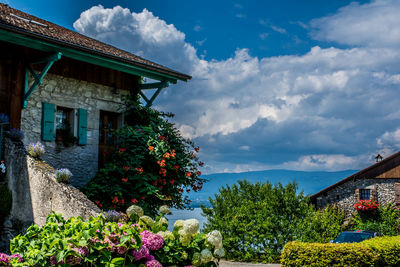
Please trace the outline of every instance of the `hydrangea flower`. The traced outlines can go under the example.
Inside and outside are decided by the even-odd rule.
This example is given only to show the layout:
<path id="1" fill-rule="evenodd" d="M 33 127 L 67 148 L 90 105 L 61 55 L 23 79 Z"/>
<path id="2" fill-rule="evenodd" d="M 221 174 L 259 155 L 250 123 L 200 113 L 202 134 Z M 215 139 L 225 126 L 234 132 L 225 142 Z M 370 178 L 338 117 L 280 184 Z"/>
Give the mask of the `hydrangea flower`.
<path id="1" fill-rule="evenodd" d="M 139 219 L 139 223 L 140 222 L 144 223 L 145 226 L 152 228 L 154 226 L 154 222 L 152 218 L 148 216 L 144 215 L 145 216 L 141 216 Z"/>
<path id="2" fill-rule="evenodd" d="M 126 212 L 129 217 L 133 216 L 131 215 L 136 215 L 138 217 L 142 217 L 144 214 L 144 212 L 142 208 L 136 205 L 131 205 L 127 210 Z"/>
<path id="3" fill-rule="evenodd" d="M 149 231 L 146 230 L 142 232 L 141 231 L 140 235 L 142 238 L 143 246 L 144 246 L 151 250 L 157 250 L 163 247 L 164 243 L 163 237 L 157 234 L 155 234 Z"/>
<path id="4" fill-rule="evenodd" d="M 201 251 L 201 259 L 202 263 L 207 263 L 211 261 L 212 261 L 213 257 L 211 252 L 210 250 L 206 248 Z"/>
<path id="5" fill-rule="evenodd" d="M 165 214 L 170 214 L 171 212 L 170 213 L 170 209 L 167 205 L 163 205 L 162 207 L 161 205 L 159 209 L 160 213 Z"/>
<path id="6" fill-rule="evenodd" d="M 174 230 L 178 230 L 182 228 L 183 228 L 184 224 L 184 220 L 176 220 L 174 224 Z"/>
<path id="7" fill-rule="evenodd" d="M 214 250 L 214 254 L 217 258 L 221 258 L 225 256 L 225 252 L 224 248 L 219 248 Z"/>
<path id="8" fill-rule="evenodd" d="M 37 158 L 38 158 L 45 153 L 45 149 L 43 145 L 39 141 L 35 143 L 30 143 L 26 148 L 27 153 L 32 157 Z"/>
<path id="9" fill-rule="evenodd" d="M 70 170 L 66 168 L 61 168 L 63 169 L 57 169 L 56 174 L 55 173 L 57 182 L 69 183 L 70 179 L 70 178 L 72 175 L 72 174 Z"/>
<path id="10" fill-rule="evenodd" d="M 156 260 L 150 260 L 152 261 L 147 261 L 146 263 L 146 267 L 162 267 L 161 263 Z"/>
<path id="11" fill-rule="evenodd" d="M 199 224 L 198 220 L 194 219 L 189 219 L 184 221 L 183 229 L 186 233 L 191 234 L 193 235 L 198 233 L 199 229 Z"/>
<path id="12" fill-rule="evenodd" d="M 147 247 L 143 246 L 137 250 L 133 249 L 131 252 L 132 256 L 134 257 L 134 261 L 138 261 L 144 258 L 146 258 L 150 255 L 149 250 Z"/>
<path id="13" fill-rule="evenodd" d="M 167 219 L 165 217 L 161 217 L 157 223 L 158 227 L 161 227 L 165 225 L 167 228 L 169 224 L 169 223 Z"/>
<path id="14" fill-rule="evenodd" d="M 191 238 L 191 234 L 189 234 L 183 229 L 182 229 L 178 231 L 179 236 L 179 240 L 182 244 L 184 246 L 188 246 L 190 244 Z"/>
<path id="15" fill-rule="evenodd" d="M 217 249 L 222 248 L 222 237 L 221 233 L 217 230 L 214 230 L 206 235 L 207 241 Z"/>
<path id="16" fill-rule="evenodd" d="M 106 221 L 113 222 L 117 222 L 120 218 L 120 213 L 114 210 L 108 210 L 105 214 L 104 216 L 106 220 Z"/>
<path id="17" fill-rule="evenodd" d="M 202 262 L 201 258 L 202 260 L 202 258 L 200 253 L 196 252 L 193 255 L 192 260 L 192 264 L 195 266 L 199 266 Z"/>
<path id="18" fill-rule="evenodd" d="M 24 137 L 24 132 L 19 129 L 13 129 L 15 128 L 8 130 L 8 136 L 15 140 L 22 140 Z"/>
<path id="19" fill-rule="evenodd" d="M 168 240 L 172 241 L 175 240 L 175 237 L 173 233 L 167 230 L 168 231 L 159 231 L 157 234 L 163 237 L 164 240 Z"/>
<path id="20" fill-rule="evenodd" d="M 7 254 L 1 253 L 0 254 L 0 263 L 2 263 L 7 264 L 9 261 L 9 256 Z"/>

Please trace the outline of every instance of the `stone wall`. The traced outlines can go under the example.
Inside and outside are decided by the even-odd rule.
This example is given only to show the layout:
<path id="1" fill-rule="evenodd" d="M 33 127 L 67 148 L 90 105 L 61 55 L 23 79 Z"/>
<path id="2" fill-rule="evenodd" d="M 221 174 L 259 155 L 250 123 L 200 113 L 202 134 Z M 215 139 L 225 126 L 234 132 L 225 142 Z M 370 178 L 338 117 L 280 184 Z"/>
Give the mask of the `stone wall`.
<path id="1" fill-rule="evenodd" d="M 376 190 L 376 200 L 379 204 L 384 205 L 395 201 L 395 191 L 394 184 L 400 182 L 400 178 L 392 178 L 388 179 L 380 178 L 370 178 L 368 179 L 360 179 L 350 180 L 317 197 L 316 202 L 317 208 L 322 208 L 328 205 L 335 204 L 344 209 L 348 215 L 354 212 L 354 205 L 356 201 L 355 193 L 356 189 L 367 189 Z"/>
<path id="2" fill-rule="evenodd" d="M 22 110 L 21 130 L 25 133 L 24 144 L 40 141 L 46 146 L 46 153 L 42 158 L 54 168 L 69 168 L 73 174 L 70 182 L 75 186 L 80 187 L 87 183 L 96 173 L 98 165 L 98 156 L 99 130 L 100 110 L 115 112 L 119 113 L 123 110 L 124 96 L 129 95 L 128 91 L 120 90 L 118 94 L 114 93 L 113 88 L 50 74 L 47 74 L 43 80 L 43 82 L 29 98 L 27 108 Z M 69 147 L 53 142 L 47 142 L 41 141 L 42 108 L 42 102 L 46 102 L 76 110 L 80 108 L 86 109 L 88 113 L 87 144 L 83 146 L 76 145 Z M 77 135 L 75 122 L 75 136 Z"/>
<path id="3" fill-rule="evenodd" d="M 7 241 L 23 231 L 31 224 L 35 223 L 41 226 L 45 223 L 47 215 L 52 211 L 62 214 L 65 219 L 75 216 L 82 216 L 85 220 L 92 216 L 97 216 L 101 211 L 94 203 L 87 199 L 85 195 L 72 186 L 57 182 L 55 178 L 55 170 L 43 161 L 38 161 L 26 155 L 24 146 L 21 142 L 17 143 L 5 138 L 5 158 L 7 166 L 7 178 L 8 186 L 13 195 L 10 215 L 5 221 L 3 235 L 1 239 Z"/>

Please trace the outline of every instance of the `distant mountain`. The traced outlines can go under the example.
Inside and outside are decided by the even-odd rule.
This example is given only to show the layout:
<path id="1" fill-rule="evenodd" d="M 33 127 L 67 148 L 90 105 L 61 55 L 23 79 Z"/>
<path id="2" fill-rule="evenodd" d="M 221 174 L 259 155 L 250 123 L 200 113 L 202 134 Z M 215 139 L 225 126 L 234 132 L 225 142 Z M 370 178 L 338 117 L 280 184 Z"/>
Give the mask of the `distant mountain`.
<path id="1" fill-rule="evenodd" d="M 326 187 L 335 183 L 357 172 L 357 170 L 349 170 L 334 172 L 315 171 L 315 172 L 285 170 L 267 170 L 263 171 L 256 171 L 237 173 L 219 173 L 206 175 L 202 175 L 202 177 L 211 181 L 204 184 L 203 189 L 199 192 L 194 192 L 189 194 L 189 197 L 192 201 L 192 207 L 196 207 L 200 205 L 200 203 L 208 203 L 208 197 L 213 196 L 223 186 L 232 185 L 238 181 L 245 179 L 251 182 L 264 182 L 268 181 L 274 184 L 278 182 L 285 184 L 294 180 L 298 183 L 299 193 L 302 189 L 307 194 L 315 194 Z"/>

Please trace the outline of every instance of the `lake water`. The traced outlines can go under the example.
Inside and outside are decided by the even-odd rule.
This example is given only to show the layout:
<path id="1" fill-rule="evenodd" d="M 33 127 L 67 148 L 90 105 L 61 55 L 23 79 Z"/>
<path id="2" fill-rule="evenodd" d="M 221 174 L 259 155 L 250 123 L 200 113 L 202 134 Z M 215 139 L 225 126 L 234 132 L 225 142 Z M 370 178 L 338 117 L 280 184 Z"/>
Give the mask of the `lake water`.
<path id="1" fill-rule="evenodd" d="M 199 220 L 200 228 L 201 230 L 203 226 L 206 221 L 206 218 L 201 215 L 201 208 L 195 208 L 192 210 L 185 210 L 171 209 L 172 214 L 166 216 L 169 222 L 169 230 L 171 231 L 173 230 L 173 226 L 176 220 L 183 219 L 181 220 L 191 219 L 195 219 Z"/>

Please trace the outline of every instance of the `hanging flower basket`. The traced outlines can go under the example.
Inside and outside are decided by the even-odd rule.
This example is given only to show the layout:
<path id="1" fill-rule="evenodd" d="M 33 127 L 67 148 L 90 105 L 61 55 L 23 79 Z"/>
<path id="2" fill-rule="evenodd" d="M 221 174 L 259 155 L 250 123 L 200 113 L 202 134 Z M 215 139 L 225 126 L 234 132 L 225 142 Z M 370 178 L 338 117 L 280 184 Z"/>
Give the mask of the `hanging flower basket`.
<path id="1" fill-rule="evenodd" d="M 354 207 L 358 212 L 363 213 L 372 213 L 378 210 L 379 206 L 379 204 L 374 201 L 370 200 L 361 200 L 354 204 Z"/>

